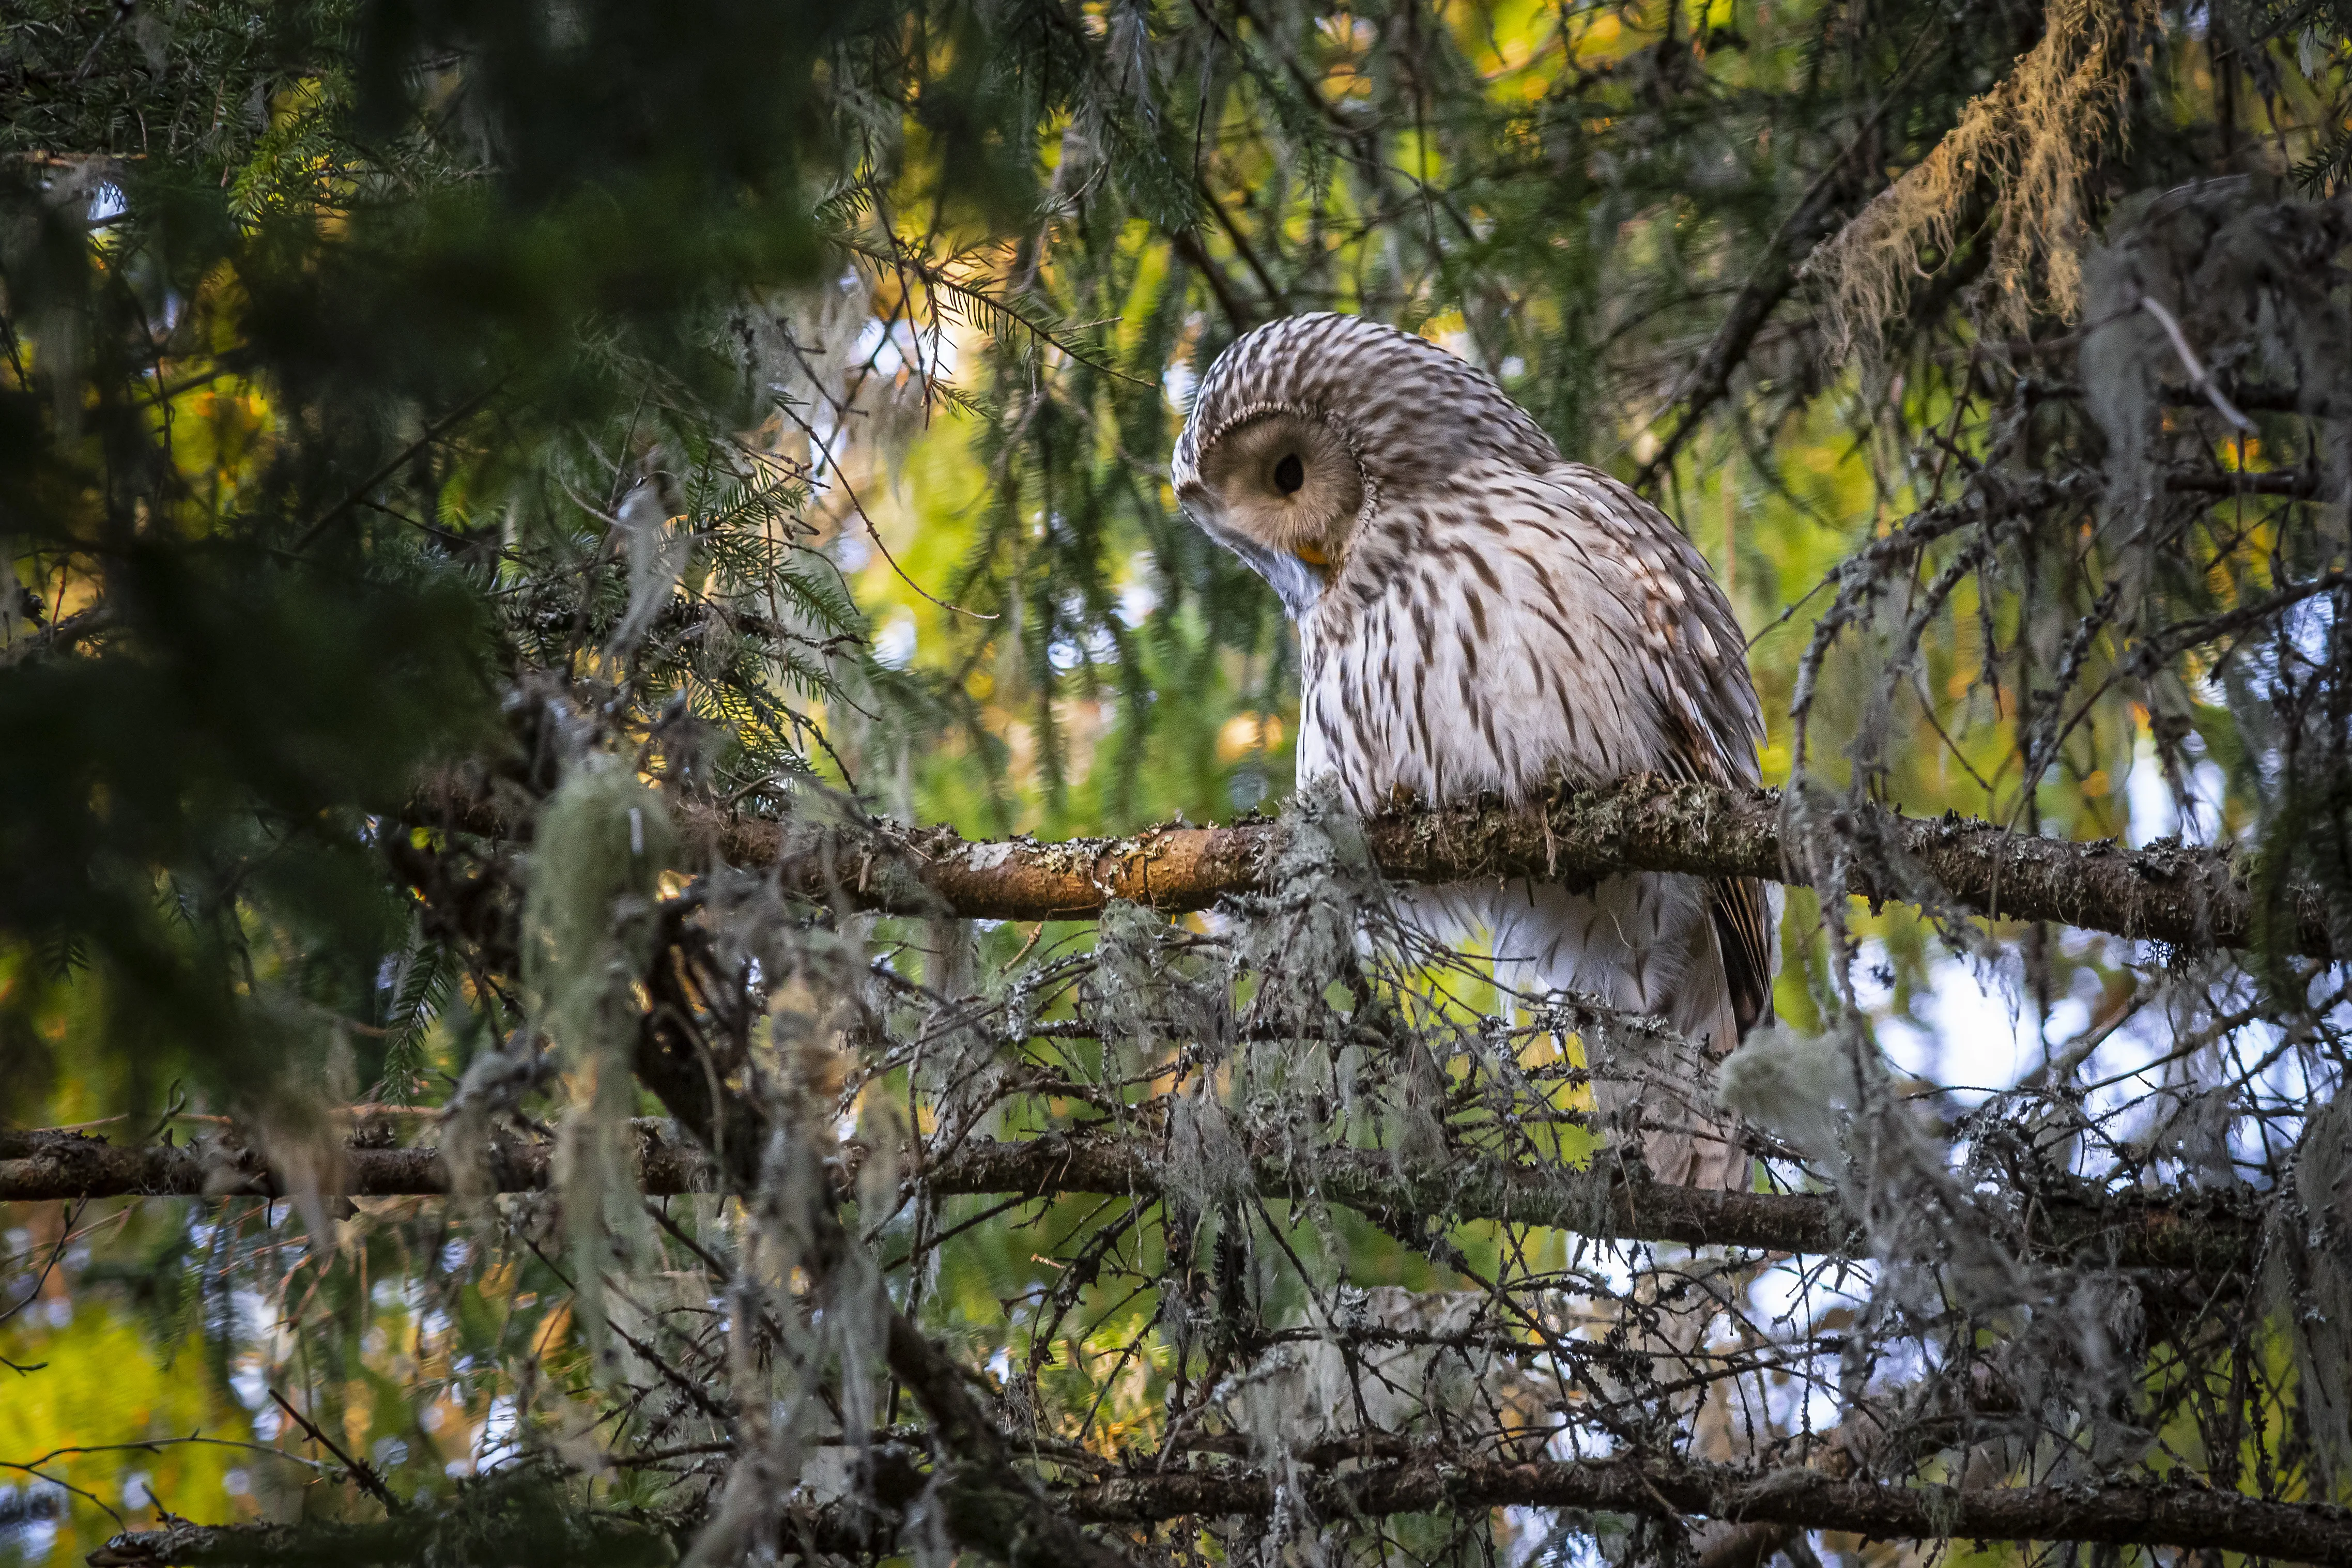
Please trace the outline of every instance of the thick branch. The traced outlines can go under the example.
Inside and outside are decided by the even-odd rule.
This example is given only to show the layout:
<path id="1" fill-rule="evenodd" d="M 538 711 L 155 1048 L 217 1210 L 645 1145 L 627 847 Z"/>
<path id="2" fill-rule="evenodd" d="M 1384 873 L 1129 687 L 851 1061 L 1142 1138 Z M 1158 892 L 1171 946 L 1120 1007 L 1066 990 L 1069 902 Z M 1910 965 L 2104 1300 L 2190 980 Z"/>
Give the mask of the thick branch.
<path id="1" fill-rule="evenodd" d="M 1253 1160 L 1255 1190 L 1271 1198 L 1307 1197 L 1375 1215 L 1494 1221 L 1553 1227 L 1606 1239 L 1737 1247 L 1805 1255 L 1853 1254 L 1860 1246 L 1851 1220 L 1833 1197 L 1821 1194 L 1741 1193 L 1630 1183 L 1603 1174 L 1462 1156 L 1428 1169 L 1407 1167 L 1381 1152 L 1336 1149 L 1299 1161 L 1265 1153 Z M 2260 1237 L 2257 1217 L 2216 1202 L 2119 1200 L 2042 1195 L 2032 1207 L 2032 1250 L 2047 1257 L 2089 1256 L 2121 1267 L 2176 1268 L 2209 1274 L 2245 1264 Z M 208 1155 L 192 1148 L 117 1148 L 73 1133 L 16 1134 L 17 1158 L 0 1159 L 0 1202 L 111 1196 L 280 1195 L 284 1191 L 257 1154 Z M 1139 1140 L 1055 1133 L 1024 1142 L 968 1139 L 920 1178 L 934 1194 L 1128 1194 L 1145 1202 L 1160 1197 L 1168 1180 L 1162 1160 Z M 346 1149 L 335 1190 L 353 1197 L 447 1193 L 450 1176 L 437 1151 L 426 1149 Z M 712 1164 L 656 1121 L 635 1123 L 640 1180 L 653 1196 L 720 1187 Z M 551 1147 L 505 1143 L 494 1149 L 487 1167 L 499 1191 L 541 1190 L 550 1184 Z M 839 1173 L 837 1189 L 846 1195 L 852 1173 Z"/>
<path id="2" fill-rule="evenodd" d="M 1270 821 L 1225 828 L 1165 827 L 1118 839 L 967 841 L 948 829 L 817 826 L 742 818 L 685 804 L 676 806 L 684 837 L 706 857 L 740 867 L 776 868 L 793 892 L 885 912 L 1032 921 L 1093 918 L 1116 899 L 1177 912 L 1204 909 L 1229 895 L 1265 889 L 1265 866 L 1283 827 Z M 1923 881 L 1955 906 L 1987 917 L 2052 922 L 2197 950 L 2252 946 L 2258 912 L 2242 862 L 2229 851 L 2159 844 L 2135 850 L 2110 840 L 2082 844 L 2012 833 L 1975 818 L 1917 819 L 1876 808 L 1853 815 L 1841 807 L 1837 824 L 1888 853 L 1855 858 L 1845 890 L 1862 898 L 1908 901 Z M 1801 882 L 1786 857 L 1779 792 L 1728 790 L 1646 777 L 1557 795 L 1544 811 L 1486 802 L 1380 817 L 1365 826 L 1370 849 L 1384 874 L 1401 882 L 1431 883 L 1528 876 L 1576 880 L 1641 870 Z M 525 825 L 481 792 L 447 787 L 418 810 L 420 820 L 489 836 L 517 837 Z M 2323 959 L 2334 955 L 2326 907 L 2316 890 L 2296 886 L 2274 939 L 2288 952 Z M 1906 883 L 1864 859 L 1893 860 L 1918 879 Z"/>

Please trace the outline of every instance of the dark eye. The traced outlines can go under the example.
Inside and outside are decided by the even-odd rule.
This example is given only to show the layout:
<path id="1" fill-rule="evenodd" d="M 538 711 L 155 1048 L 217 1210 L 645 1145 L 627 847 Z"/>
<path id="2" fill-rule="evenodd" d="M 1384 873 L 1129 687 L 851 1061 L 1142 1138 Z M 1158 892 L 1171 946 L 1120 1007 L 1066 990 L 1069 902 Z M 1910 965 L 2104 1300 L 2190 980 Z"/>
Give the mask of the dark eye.
<path id="1" fill-rule="evenodd" d="M 1296 452 L 1284 455 L 1272 470 L 1275 486 L 1285 495 L 1294 494 L 1303 487 L 1305 478 L 1303 461 Z"/>

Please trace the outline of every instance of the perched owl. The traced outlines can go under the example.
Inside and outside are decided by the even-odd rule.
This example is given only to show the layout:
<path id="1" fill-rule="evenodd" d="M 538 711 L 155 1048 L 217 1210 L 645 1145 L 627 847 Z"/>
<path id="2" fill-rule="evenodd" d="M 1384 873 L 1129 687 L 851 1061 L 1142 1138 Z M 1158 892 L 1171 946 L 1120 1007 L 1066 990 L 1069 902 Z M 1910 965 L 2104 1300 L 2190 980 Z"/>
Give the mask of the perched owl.
<path id="1" fill-rule="evenodd" d="M 1756 784 L 1761 719 L 1734 614 L 1700 557 L 1667 518 L 1613 478 L 1561 458 L 1552 442 L 1492 379 L 1423 339 L 1361 319 L 1317 313 L 1283 320 L 1247 334 L 1222 356 L 1201 384 L 1171 464 L 1176 494 L 1189 516 L 1270 582 L 1297 624 L 1304 674 L 1297 763 L 1302 780 L 1329 773 L 1355 809 L 1370 814 L 1403 793 L 1438 803 L 1493 792 L 1521 802 L 1558 776 L 1591 784 L 1644 772 L 1732 786 Z M 1515 989 L 1591 992 L 1623 1008 L 1662 1016 L 1716 1058 L 1769 1011 L 1774 946 L 1767 889 L 1753 881 L 1634 873 L 1577 888 L 1543 880 L 1465 885 L 1408 895 L 1418 916 L 1443 936 L 1483 931 Z M 1601 1086 L 1604 1112 L 1641 1099 L 1646 1157 L 1659 1180 L 1715 1186 L 1745 1186 L 1748 1163 L 1717 1121 L 1705 1063 L 1650 1064 L 1648 1086 Z"/>

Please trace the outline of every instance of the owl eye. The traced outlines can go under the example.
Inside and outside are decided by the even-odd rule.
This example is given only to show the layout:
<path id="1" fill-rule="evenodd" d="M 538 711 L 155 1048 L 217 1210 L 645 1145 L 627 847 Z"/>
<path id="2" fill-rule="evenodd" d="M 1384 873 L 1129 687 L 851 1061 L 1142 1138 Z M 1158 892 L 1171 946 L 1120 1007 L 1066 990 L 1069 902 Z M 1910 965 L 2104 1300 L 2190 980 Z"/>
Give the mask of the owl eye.
<path id="1" fill-rule="evenodd" d="M 1294 452 L 1285 455 L 1275 466 L 1272 478 L 1277 489 L 1285 495 L 1296 494 L 1303 486 L 1305 479 L 1303 460 Z"/>

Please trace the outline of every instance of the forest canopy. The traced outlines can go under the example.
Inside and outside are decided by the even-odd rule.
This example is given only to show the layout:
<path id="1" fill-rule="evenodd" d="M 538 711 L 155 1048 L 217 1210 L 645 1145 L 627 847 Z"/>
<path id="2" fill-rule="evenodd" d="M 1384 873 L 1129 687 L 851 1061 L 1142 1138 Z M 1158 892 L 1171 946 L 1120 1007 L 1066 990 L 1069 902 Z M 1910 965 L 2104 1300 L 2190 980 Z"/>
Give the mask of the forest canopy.
<path id="1" fill-rule="evenodd" d="M 2339 0 L 1675 0 L 1537 5 L 1516 0 L 919 0 L 6 4 L 0 21 L 0 1563 L 826 1562 L 1879 1564 L 1913 1560 L 2352 1563 L 2352 1103 L 2342 1097 L 2352 1010 L 2352 12 Z M 1275 593 L 1179 510 L 1170 458 L 1202 377 L 1251 328 L 1314 310 L 1391 322 L 1491 374 L 1558 446 L 1663 507 L 1727 591 L 1765 713 L 1764 788 L 1568 777 L 1544 804 L 1407 800 L 1365 822 L 1297 769 L 1299 647 Z M 1762 879 L 1778 888 L 1774 1019 L 1713 1073 L 1659 1020 L 1579 994 L 1515 994 L 1489 952 L 1448 951 L 1400 915 L 1399 888 L 1632 871 Z M 1747 1187 L 1706 1192 L 1654 1180 L 1611 1084 L 1737 1113 Z"/>

